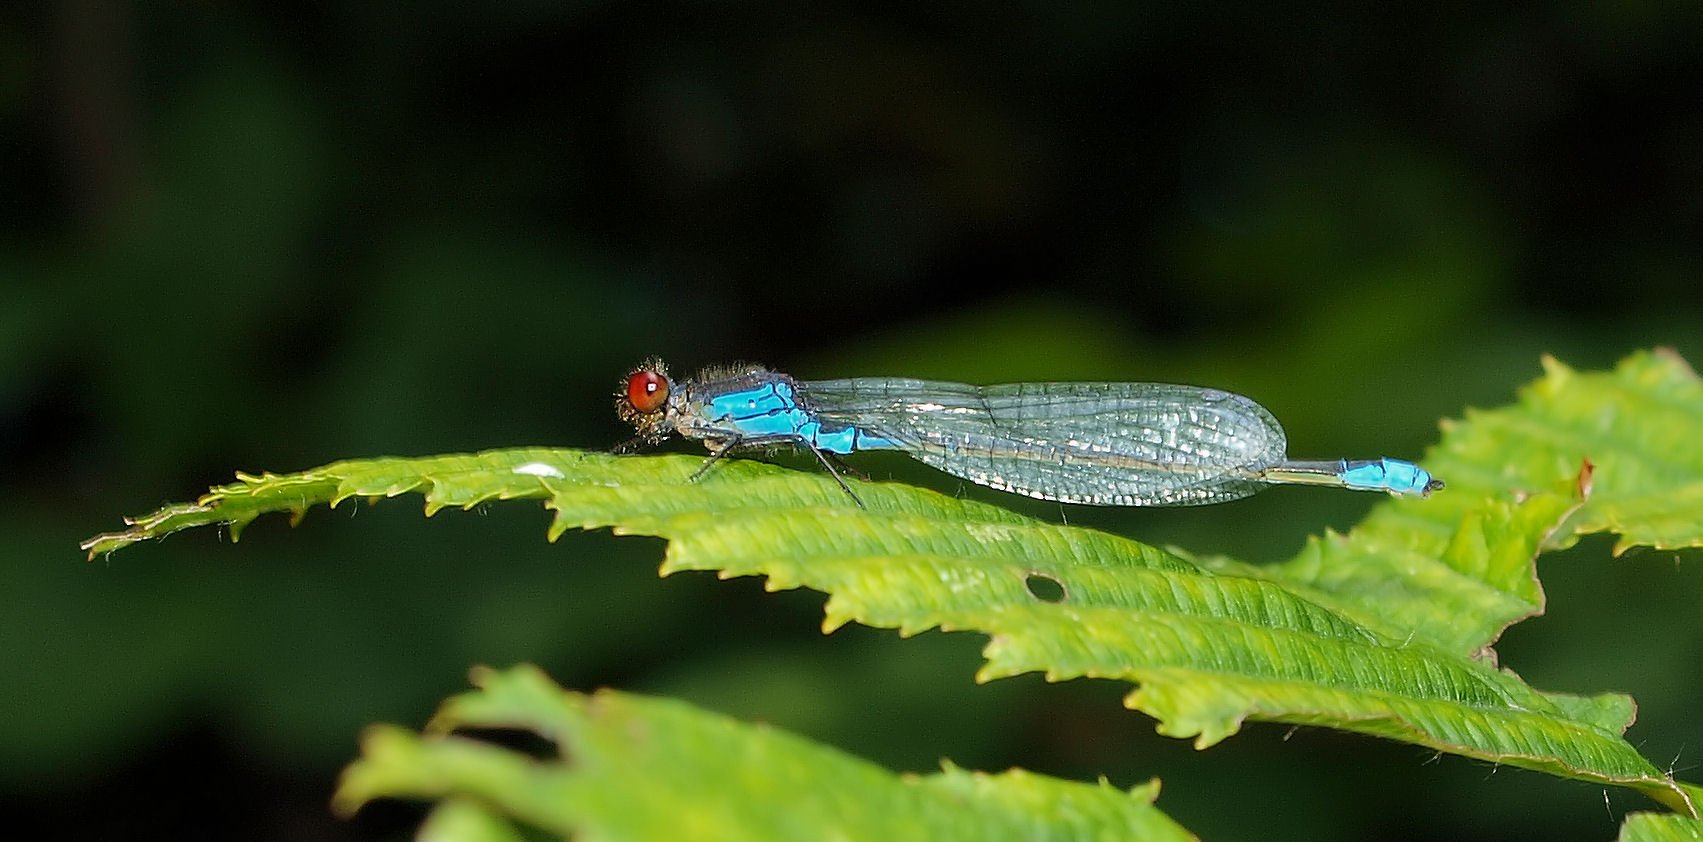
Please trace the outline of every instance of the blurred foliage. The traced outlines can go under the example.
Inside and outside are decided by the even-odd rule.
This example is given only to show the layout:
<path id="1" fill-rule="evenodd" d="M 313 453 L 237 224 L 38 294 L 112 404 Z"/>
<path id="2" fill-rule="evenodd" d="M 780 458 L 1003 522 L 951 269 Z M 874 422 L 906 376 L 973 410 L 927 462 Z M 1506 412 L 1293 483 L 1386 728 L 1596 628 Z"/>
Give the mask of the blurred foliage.
<path id="1" fill-rule="evenodd" d="M 506 669 L 474 668 L 476 690 L 447 700 L 421 735 L 391 725 L 373 726 L 362 739 L 362 757 L 343 773 L 334 804 L 346 814 L 379 797 L 415 797 L 446 801 L 445 809 L 484 808 L 491 824 L 506 816 L 564 839 L 783 840 L 814 838 L 853 840 L 1140 840 L 1188 842 L 1194 838 L 1152 806 L 1160 788 L 1156 780 L 1124 791 L 1106 783 L 1060 781 L 1013 768 L 998 775 L 968 771 L 947 763 L 936 774 L 903 776 L 792 734 L 715 715 L 680 702 L 606 691 L 593 695 L 564 692 L 533 666 Z M 456 732 L 462 729 L 523 731 L 545 744 L 537 756 Z M 484 839 L 445 826 L 436 840 Z"/>
<path id="2" fill-rule="evenodd" d="M 1703 838 L 1703 821 L 1672 815 L 1664 815 L 1649 813 L 1636 813 L 1628 816 L 1622 827 L 1621 842 L 1683 842 Z"/>
<path id="3" fill-rule="evenodd" d="M 1192 382 L 1238 390 L 1274 409 L 1301 455 L 1415 454 L 1462 407 L 1503 403 L 1543 352 L 1599 369 L 1632 348 L 1666 344 L 1703 360 L 1699 74 L 1703 7 L 1687 2 L 1497 6 L 1086 4 L 782 6 L 778 4 L 128 4 L 67 0 L 0 8 L 0 518 L 6 541 L 0 708 L 18 727 L 0 738 L 0 776 L 18 817 L 96 836 L 198 828 L 235 836 L 374 837 L 414 820 L 333 822 L 324 803 L 360 722 L 420 720 L 474 662 L 538 661 L 567 686 L 655 691 L 781 725 L 899 769 L 1011 766 L 1130 785 L 1166 768 L 1166 811 L 1207 837 L 1301 838 L 1457 836 L 1501 816 L 1522 835 L 1606 837 L 1616 821 L 1570 785 L 1425 759 L 1404 748 L 1258 729 L 1202 760 L 1103 703 L 1120 691 L 1098 683 L 963 685 L 976 642 L 932 635 L 899 647 L 887 633 L 848 629 L 818 640 L 819 596 L 760 597 L 758 586 L 651 576 L 652 547 L 577 535 L 572 562 L 501 511 L 432 520 L 379 506 L 349 524 L 257 525 L 239 547 L 213 547 L 213 535 L 173 537 L 141 564 L 82 566 L 70 544 L 125 512 L 194 494 L 242 469 L 314 465 L 347 454 L 415 454 L 531 444 L 606 446 L 623 438 L 606 396 L 625 367 L 653 352 L 690 367 L 748 357 L 806 377 L 901 374 L 979 381 L 1078 377 Z M 1684 770 L 1700 683 L 1697 569 L 1652 551 L 1611 562 L 1609 543 L 1588 541 L 1545 562 L 1550 616 L 1508 632 L 1503 662 L 1545 686 L 1631 691 L 1647 714 L 1629 736 Z M 1279 494 L 1195 512 L 1068 510 L 1069 520 L 1207 553 L 1277 561 L 1323 527 L 1346 528 L 1371 502 L 1359 496 Z M 1618 620 L 1653 600 L 1675 607 L 1661 635 L 1633 634 Z M 866 470 L 958 490 L 901 460 L 868 460 Z M 1435 808 L 1417 816 L 1383 809 L 1418 792 Z M 1393 774 L 1343 780 L 1341 764 L 1376 763 Z M 1246 775 L 1234 812 L 1210 799 Z"/>

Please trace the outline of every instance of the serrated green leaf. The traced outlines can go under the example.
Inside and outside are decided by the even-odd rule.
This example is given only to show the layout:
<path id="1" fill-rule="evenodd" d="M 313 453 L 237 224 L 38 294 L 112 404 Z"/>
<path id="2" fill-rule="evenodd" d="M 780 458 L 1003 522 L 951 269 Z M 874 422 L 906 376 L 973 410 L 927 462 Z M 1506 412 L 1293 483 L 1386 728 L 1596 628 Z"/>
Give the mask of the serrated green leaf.
<path id="1" fill-rule="evenodd" d="M 1671 549 L 1703 546 L 1703 437 L 1703 381 L 1674 351 L 1661 349 L 1628 357 L 1612 374 L 1578 373 L 1553 359 L 1544 360 L 1548 375 L 1522 397 L 1521 405 L 1533 414 L 1554 419 L 1557 432 L 1543 448 L 1565 457 L 1579 451 L 1596 467 L 1587 478 L 1591 493 L 1573 533 L 1613 532 L 1621 536 L 1616 552 L 1635 546 Z"/>
<path id="2" fill-rule="evenodd" d="M 1550 357 L 1543 360 L 1545 375 L 1522 390 L 1516 405 L 1490 410 L 1469 410 L 1465 421 L 1450 423 L 1431 464 L 1450 473 L 1451 488 L 1512 501 L 1568 482 L 1585 500 L 1576 517 L 1554 536 L 1553 547 L 1567 546 L 1576 536 L 1609 530 L 1620 535 L 1619 551 L 1635 545 L 1672 549 L 1703 546 L 1703 438 L 1703 382 L 1684 360 L 1668 349 L 1632 354 L 1610 372 L 1579 373 Z"/>
<path id="3" fill-rule="evenodd" d="M 1393 500 L 1379 507 L 1348 537 L 1330 535 L 1312 541 L 1297 559 L 1262 571 L 1214 561 L 1214 568 L 1275 579 L 1390 636 L 1432 639 L 1446 650 L 1466 652 L 1490 645 L 1507 625 L 1542 612 L 1543 598 L 1531 560 L 1538 551 L 1570 545 L 1578 535 L 1611 530 L 1622 535 L 1617 552 L 1635 544 L 1671 548 L 1703 546 L 1703 381 L 1674 353 L 1660 350 L 1633 354 L 1610 372 L 1580 373 L 1546 357 L 1545 376 L 1522 390 L 1517 404 L 1491 410 L 1469 410 L 1464 421 L 1445 422 L 1443 439 L 1424 460 L 1428 469 L 1447 480 L 1449 488 L 1427 500 Z"/>
<path id="4" fill-rule="evenodd" d="M 828 477 L 732 459 L 698 483 L 688 481 L 702 460 L 685 456 L 617 457 L 566 450 L 518 450 L 426 459 L 351 461 L 296 475 L 249 477 L 84 544 L 94 554 L 196 523 L 244 522 L 265 510 L 301 511 L 312 503 L 424 491 L 428 511 L 498 499 L 539 496 L 557 513 L 549 534 L 600 527 L 670 539 L 662 571 L 713 569 L 723 576 L 764 575 L 770 589 L 807 587 L 828 593 L 826 629 L 854 621 L 913 633 L 933 627 L 990 634 L 983 679 L 1039 670 L 1054 679 L 1091 675 L 1139 684 L 1126 703 L 1158 718 L 1160 731 L 1208 746 L 1236 732 L 1246 719 L 1328 726 L 1383 736 L 1491 762 L 1635 788 L 1690 815 L 1690 791 L 1656 769 L 1619 736 L 1632 719 L 1631 699 L 1614 694 L 1586 697 L 1540 693 L 1494 664 L 1486 649 L 1503 627 L 1543 606 L 1532 562 L 1540 550 L 1611 522 L 1671 544 L 1689 541 L 1669 510 L 1640 523 L 1631 501 L 1669 489 L 1684 495 L 1689 474 L 1643 464 L 1665 455 L 1648 441 L 1696 453 L 1703 423 L 1684 433 L 1636 430 L 1639 418 L 1669 426 L 1703 419 L 1688 370 L 1671 354 L 1636 355 L 1611 374 L 1579 375 L 1551 363 L 1546 378 L 1524 392 L 1520 404 L 1451 423 L 1427 466 L 1451 485 L 1429 500 L 1387 500 L 1353 533 L 1316 538 L 1296 560 L 1264 570 L 1217 558 L 1202 567 L 1170 553 L 1103 533 L 1035 521 L 998 508 L 883 482 L 859 489 L 869 509 L 860 511 Z M 1665 403 L 1666 412 L 1633 412 L 1616 403 Z M 1613 504 L 1590 509 L 1591 482 Z M 1576 419 L 1613 419 L 1586 430 Z M 1030 589 L 1040 579 L 1061 594 Z"/>
<path id="5" fill-rule="evenodd" d="M 605 691 L 590 696 L 562 691 L 534 667 L 473 671 L 477 689 L 445 703 L 422 736 L 394 727 L 374 727 L 363 741 L 363 756 L 347 769 L 333 803 L 346 814 L 377 797 L 453 798 L 565 837 L 632 840 L 927 840 L 1187 840 L 1193 838 L 1151 805 L 1159 790 L 1156 782 L 1124 791 L 1108 785 L 1067 782 L 1016 770 L 993 776 L 946 766 L 940 774 L 898 776 L 870 763 L 782 731 L 741 723 L 676 701 Z M 557 756 L 540 759 L 452 733 L 465 728 L 526 730 L 556 745 Z"/>

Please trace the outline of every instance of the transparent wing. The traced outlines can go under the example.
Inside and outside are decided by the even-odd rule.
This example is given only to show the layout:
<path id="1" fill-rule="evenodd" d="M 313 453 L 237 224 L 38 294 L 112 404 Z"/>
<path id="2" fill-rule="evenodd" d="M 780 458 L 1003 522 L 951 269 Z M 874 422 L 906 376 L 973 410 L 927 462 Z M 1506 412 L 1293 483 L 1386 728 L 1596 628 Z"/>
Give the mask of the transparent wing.
<path id="1" fill-rule="evenodd" d="M 1258 478 L 1262 470 L 1283 460 L 1287 442 L 1280 425 L 1269 412 L 1248 398 L 1214 389 L 1151 383 L 1026 383 L 984 386 L 900 378 L 857 378 L 799 383 L 800 394 L 825 427 L 850 426 L 908 452 L 924 463 L 980 484 L 1044 499 L 1107 505 L 1186 505 L 1219 502 L 1248 496 L 1266 486 Z"/>

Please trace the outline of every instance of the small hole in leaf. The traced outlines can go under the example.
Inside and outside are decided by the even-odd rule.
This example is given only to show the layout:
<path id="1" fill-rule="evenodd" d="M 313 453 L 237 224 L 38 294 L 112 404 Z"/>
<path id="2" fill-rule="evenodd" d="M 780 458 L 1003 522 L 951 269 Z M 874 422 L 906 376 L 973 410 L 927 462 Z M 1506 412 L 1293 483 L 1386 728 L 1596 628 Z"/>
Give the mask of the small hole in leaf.
<path id="1" fill-rule="evenodd" d="M 1032 572 L 1026 577 L 1025 584 L 1028 591 L 1036 599 L 1049 603 L 1058 603 L 1064 601 L 1067 594 L 1064 584 L 1059 580 L 1049 575 L 1037 572 Z"/>

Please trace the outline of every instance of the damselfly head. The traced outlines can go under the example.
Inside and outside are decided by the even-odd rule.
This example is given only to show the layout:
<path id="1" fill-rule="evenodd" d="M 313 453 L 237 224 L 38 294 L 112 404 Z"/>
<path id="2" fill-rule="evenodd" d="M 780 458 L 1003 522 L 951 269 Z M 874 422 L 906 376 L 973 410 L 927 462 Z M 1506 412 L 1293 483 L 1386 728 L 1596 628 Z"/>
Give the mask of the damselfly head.
<path id="1" fill-rule="evenodd" d="M 624 421 L 633 424 L 642 439 L 660 439 L 672 431 L 668 418 L 667 408 L 672 386 L 665 366 L 660 359 L 651 358 L 628 373 L 615 392 L 617 415 Z"/>

